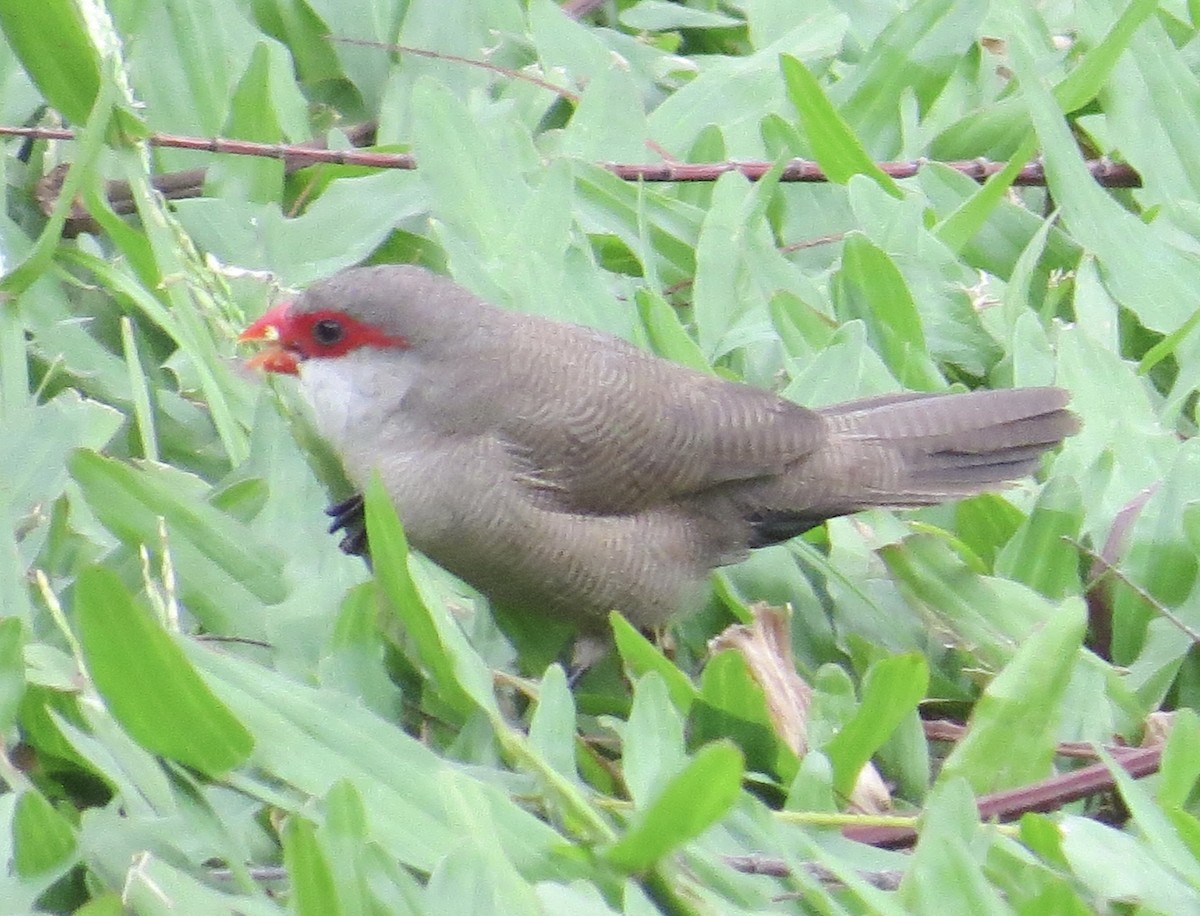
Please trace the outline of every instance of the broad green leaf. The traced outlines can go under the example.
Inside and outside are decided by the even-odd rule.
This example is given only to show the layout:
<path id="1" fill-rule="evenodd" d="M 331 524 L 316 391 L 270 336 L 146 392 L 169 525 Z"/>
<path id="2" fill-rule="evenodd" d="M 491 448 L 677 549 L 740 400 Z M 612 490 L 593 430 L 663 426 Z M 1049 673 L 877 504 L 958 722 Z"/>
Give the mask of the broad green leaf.
<path id="1" fill-rule="evenodd" d="M 704 747 L 690 760 L 685 768 L 659 788 L 650 803 L 639 811 L 627 832 L 604 855 L 605 861 L 619 870 L 632 873 L 645 872 L 680 845 L 698 836 L 726 815 L 740 792 L 743 763 L 741 753 L 729 742 L 715 742 Z"/>
<path id="2" fill-rule="evenodd" d="M 327 863 L 339 911 L 350 916 L 371 913 L 372 902 L 369 884 L 371 877 L 370 859 L 376 850 L 369 845 L 367 816 L 362 799 L 354 785 L 348 781 L 340 781 L 333 786 L 325 798 L 325 823 L 318 828 L 316 840 L 319 848 L 327 851 Z M 319 874 L 320 863 L 316 863 Z"/>
<path id="3" fill-rule="evenodd" d="M 1081 495 L 1074 479 L 1056 476 L 1043 490 L 1033 510 L 1010 541 L 1000 552 L 996 561 L 996 572 L 1023 583 L 1052 599 L 1058 599 L 1081 592 L 1078 568 L 1078 550 L 1071 541 L 1078 539 L 1084 514 Z"/>
<path id="4" fill-rule="evenodd" d="M 311 822 L 301 816 L 294 816 L 288 820 L 282 833 L 284 864 L 291 879 L 291 901 L 296 912 L 302 916 L 317 916 L 323 914 L 338 916 L 344 912 L 340 904 L 338 893 L 328 858 L 318 842 L 315 829 Z"/>
<path id="5" fill-rule="evenodd" d="M 1002 170 L 991 176 L 977 192 L 959 206 L 936 227 L 934 231 L 940 241 L 956 252 L 961 251 L 978 232 L 1004 199 L 1017 175 L 1035 152 L 1037 146 L 1031 134 L 1013 154 Z"/>
<path id="6" fill-rule="evenodd" d="M 272 72 L 269 46 L 261 41 L 255 47 L 245 71 L 241 75 L 230 101 L 231 107 L 222 132 L 224 136 L 264 143 L 279 143 L 283 137 L 271 92 Z M 209 186 L 220 189 L 220 194 L 256 202 L 269 202 L 278 199 L 284 168 L 282 160 L 247 157 L 229 157 L 229 161 L 218 161 L 208 175 Z"/>
<path id="7" fill-rule="evenodd" d="M 984 563 L 986 568 L 992 568 L 997 553 L 1013 536 L 1025 520 L 1025 515 L 1010 502 L 998 494 L 984 494 L 978 497 L 961 501 L 955 507 L 955 528 L 959 537 Z"/>
<path id="8" fill-rule="evenodd" d="M 1100 55 L 1089 54 L 1075 72 L 1091 66 L 1121 91 L 1104 93 L 1105 122 L 1123 153 L 1134 167 L 1145 173 L 1143 185 L 1147 202 L 1168 202 L 1184 197 L 1194 197 L 1200 190 L 1200 140 L 1196 137 L 1200 127 L 1200 81 L 1178 54 L 1168 31 L 1154 15 L 1159 6 L 1151 0 L 1125 3 L 1091 0 L 1080 9 L 1082 32 L 1090 45 L 1098 39 L 1098 27 L 1120 13 L 1118 24 L 1103 40 L 1111 45 L 1107 59 L 1092 61 Z"/>
<path id="9" fill-rule="evenodd" d="M 725 139 L 727 155 L 732 158 L 762 158 L 763 152 L 760 126 L 765 113 L 786 117 L 793 115 L 785 85 L 779 74 L 779 57 L 782 52 L 801 60 L 824 60 L 836 54 L 846 40 L 851 17 L 847 11 L 824 8 L 789 10 L 786 28 L 772 32 L 768 40 L 749 55 L 718 56 L 701 67 L 691 59 L 682 65 L 694 70 L 695 75 L 650 112 L 649 121 L 652 137 L 666 150 L 688 150 L 703 130 L 712 124 L 718 124 Z"/>
<path id="10" fill-rule="evenodd" d="M 959 159 L 981 154 L 996 158 L 1015 158 L 1014 151 L 1030 128 L 1020 99 L 1009 96 L 969 112 L 932 142 L 931 155 L 937 159 Z M 1157 0 L 1135 0 L 1126 7 L 1101 40 L 1086 48 L 1079 62 L 1054 88 L 1054 97 L 1063 112 L 1073 112 L 1086 106 L 1105 86 L 1115 66 L 1128 47 L 1132 36 L 1159 5 Z M 1026 31 L 1029 19 L 1023 12 L 1012 17 L 1016 31 Z M 1089 27 L 1106 24 L 1107 17 L 1087 16 L 1084 20 Z"/>
<path id="11" fill-rule="evenodd" d="M 470 646 L 457 625 L 450 619 L 444 607 L 429 607 L 411 574 L 407 542 L 391 501 L 379 477 L 375 475 L 368 484 L 365 494 L 365 515 L 376 580 L 407 636 L 412 639 L 420 664 L 425 668 L 441 698 L 459 715 L 464 717 L 477 708 L 499 717 L 492 688 L 490 671 Z"/>
<path id="12" fill-rule="evenodd" d="M 938 782 L 963 777 L 979 795 L 1026 784 L 1048 776 L 1057 747 L 1060 706 L 1078 657 L 1086 626 L 1086 611 L 1080 599 L 1065 601 L 1053 615 L 1027 637 L 1003 671 L 991 681 L 971 714 L 966 735 L 955 747 L 943 766 Z"/>
<path id="13" fill-rule="evenodd" d="M 442 778 L 448 814 L 463 840 L 434 869 L 426 886 L 426 912 L 451 914 L 462 913 L 500 914 L 534 912 L 534 897 L 532 888 L 517 868 L 511 849 L 506 847 L 501 829 L 489 806 L 484 803 L 483 788 L 479 783 Z"/>
<path id="14" fill-rule="evenodd" d="M 901 586 L 901 591 L 915 608 L 931 617 L 945 634 L 955 634 L 957 644 L 974 652 L 978 662 L 1000 669 L 1037 627 L 1056 613 L 1056 606 L 1023 585 L 1001 578 L 980 576 L 961 560 L 943 540 L 930 533 L 907 537 L 901 544 L 885 546 L 879 553 Z"/>
<path id="15" fill-rule="evenodd" d="M 243 589 L 266 604 L 279 603 L 288 593 L 282 578 L 282 560 L 278 552 L 260 543 L 245 525 L 181 489 L 172 478 L 149 467 L 139 469 L 88 450 L 76 450 L 66 462 L 72 476 L 79 485 L 91 509 L 109 530 L 135 552 L 143 546 L 155 553 L 161 547 L 160 518 L 166 527 L 167 545 L 181 574 L 181 590 L 185 599 L 201 606 L 218 608 L 221 601 Z M 227 616 L 233 609 L 222 607 L 219 611 Z"/>
<path id="16" fill-rule="evenodd" d="M 653 350 L 657 355 L 701 372 L 711 373 L 712 369 L 700 348 L 688 334 L 675 311 L 662 296 L 650 289 L 639 289 L 635 295 L 640 316 Z"/>
<path id="17" fill-rule="evenodd" d="M 561 154 L 587 161 L 639 161 L 644 158 L 648 133 L 642 99 L 632 76 L 621 68 L 613 68 L 599 74 L 586 85 L 578 105 L 563 132 Z"/>
<path id="18" fill-rule="evenodd" d="M 652 31 L 663 31 L 688 28 L 725 28 L 741 25 L 742 21 L 718 12 L 701 9 L 696 9 L 663 0 L 639 0 L 634 5 L 624 10 L 620 16 L 620 22 L 628 28 Z"/>
<path id="19" fill-rule="evenodd" d="M 898 894 L 909 912 L 955 912 L 1002 915 L 1008 912 L 1001 897 L 985 877 L 975 838 L 980 828 L 975 802 L 968 785 L 961 778 L 940 783 L 927 801 L 920 836 L 910 865 L 906 871 Z"/>
<path id="20" fill-rule="evenodd" d="M 95 566 L 81 574 L 76 586 L 75 599 L 80 642 L 91 679 L 112 713 L 126 731 L 145 748 L 213 776 L 223 774 L 246 759 L 255 744 L 251 733 L 215 695 L 187 660 L 174 638 L 166 633 L 143 609 L 138 607 L 115 574 Z"/>
<path id="21" fill-rule="evenodd" d="M 842 320 L 860 319 L 866 324 L 875 347 L 895 376 L 906 388 L 929 391 L 944 388 L 944 382 L 930 358 L 920 314 L 902 275 L 887 254 L 858 233 L 852 233 L 845 239 L 842 266 L 835 280 L 835 299 Z"/>
<path id="22" fill-rule="evenodd" d="M 854 715 L 822 749 L 833 765 L 834 788 L 842 797 L 849 797 L 860 772 L 876 751 L 888 740 L 904 718 L 911 714 L 927 693 L 929 677 L 928 664 L 922 655 L 908 654 L 883 659 L 872 665 L 863 681 L 861 702 Z"/>
<path id="23" fill-rule="evenodd" d="M 903 146 L 905 127 L 901 112 L 914 100 L 923 114 L 932 107 L 966 51 L 974 43 L 988 6 L 979 0 L 917 0 L 893 16 L 883 17 L 878 30 L 859 37 L 870 44 L 848 76 L 832 86 L 829 95 L 838 103 L 841 116 L 856 131 L 872 154 L 881 160 L 911 155 Z M 861 8 L 852 15 L 862 16 Z"/>
<path id="24" fill-rule="evenodd" d="M 630 678 L 639 681 L 646 674 L 653 671 L 661 677 L 666 686 L 671 703 L 678 713 L 685 715 L 698 694 L 697 688 L 687 676 L 622 616 L 614 612 L 610 617 L 610 623 L 613 629 L 615 645 Z"/>
<path id="25" fill-rule="evenodd" d="M 0 27 L 8 44 L 49 103 L 60 111 L 69 120 L 81 125 L 87 118 L 98 96 L 101 79 L 100 55 L 88 32 L 83 12 L 76 0 L 46 0 L 46 2 L 0 4 Z"/>
<path id="26" fill-rule="evenodd" d="M 75 833 L 67 819 L 53 807 L 41 793 L 34 789 L 29 789 L 21 793 L 14 809 L 12 823 L 13 865 L 18 875 L 25 878 L 31 878 L 61 867 L 76 849 Z"/>
<path id="27" fill-rule="evenodd" d="M 643 808 L 657 795 L 663 785 L 677 773 L 685 762 L 683 723 L 681 716 L 669 701 L 664 680 L 653 670 L 638 679 L 634 691 L 634 699 L 629 718 L 622 728 L 622 770 L 625 782 L 636 808 Z"/>
<path id="28" fill-rule="evenodd" d="M 1194 892 L 1200 893 L 1200 863 L 1182 840 L 1164 809 L 1155 803 L 1154 798 L 1144 785 L 1134 778 L 1103 748 L 1098 748 L 1099 755 L 1110 771 L 1122 799 L 1130 813 L 1139 835 L 1144 839 L 1147 850 L 1190 884 Z"/>
<path id="29" fill-rule="evenodd" d="M 845 121 L 839 115 L 810 71 L 797 58 L 784 54 L 780 61 L 790 100 L 799 113 L 802 127 L 812 147 L 814 157 L 830 181 L 845 185 L 853 175 L 864 174 L 871 178 L 892 195 L 899 197 L 902 193 L 893 180 L 877 166 Z"/>
<path id="30" fill-rule="evenodd" d="M 1158 800 L 1168 811 L 1174 808 L 1181 808 L 1188 802 L 1200 779 L 1200 722 L 1194 709 L 1182 708 L 1171 714 L 1170 730 L 1162 755 L 1157 793 Z"/>
<path id="31" fill-rule="evenodd" d="M 175 203 L 179 221 L 199 244 L 226 262 L 274 272 L 284 286 L 304 286 L 365 259 L 386 241 L 397 227 L 429 211 L 429 195 L 415 173 L 391 170 L 357 177 L 347 177 L 332 183 L 298 215 L 290 218 L 274 204 L 262 205 L 239 199 L 195 199 Z"/>
<path id="32" fill-rule="evenodd" d="M 1074 238 L 1097 256 L 1105 282 L 1116 299 L 1132 311 L 1145 326 L 1167 333 L 1190 318 L 1194 310 L 1190 291 L 1200 286 L 1200 259 L 1180 249 L 1153 226 L 1148 226 L 1121 206 L 1093 180 L 1051 94 L 1039 79 L 1031 54 L 1023 38 L 1015 37 L 1011 42 L 1012 60 L 1032 122 L 1042 147 L 1048 184 Z M 1140 253 L 1146 250 L 1156 251 L 1153 265 Z M 1155 360 L 1143 358 L 1143 370 L 1148 369 Z M 1159 360 L 1168 351 L 1154 354 Z"/>
<path id="33" fill-rule="evenodd" d="M 621 239 L 644 263 L 653 260 L 661 283 L 672 284 L 692 280 L 696 270 L 695 246 L 705 211 L 692 205 L 675 201 L 652 190 L 626 182 L 599 166 L 579 164 L 575 167 L 578 218 L 585 231 L 611 233 Z"/>
<path id="34" fill-rule="evenodd" d="M 283 801 L 275 787 L 281 784 L 292 788 L 299 798 L 326 795 L 339 780 L 351 781 L 367 805 L 370 835 L 391 858 L 428 873 L 462 838 L 447 819 L 445 780 L 472 779 L 394 724 L 354 703 L 340 692 L 305 685 L 256 663 L 188 645 L 190 659 L 205 675 L 213 689 L 256 737 L 249 764 L 267 780 L 263 785 L 252 782 L 242 786 L 277 804 Z M 485 786 L 480 803 L 499 830 L 506 853 L 522 867 L 533 868 L 546 857 L 549 844 L 561 842 L 561 836 L 493 786 Z M 302 802 L 291 806 L 300 811 Z"/>
<path id="35" fill-rule="evenodd" d="M 1060 826 L 1063 837 L 1062 849 L 1074 877 L 1100 901 L 1136 901 L 1161 913 L 1185 913 L 1194 907 L 1197 891 L 1161 862 L 1146 844 L 1133 835 L 1077 815 L 1067 815 Z"/>
<path id="36" fill-rule="evenodd" d="M 561 775 L 574 780 L 578 779 L 575 762 L 576 711 L 574 701 L 567 684 L 566 676 L 561 666 L 552 665 L 542 678 L 539 686 L 538 701 L 529 725 L 529 741 L 531 748 Z"/>
<path id="37" fill-rule="evenodd" d="M 0 621 L 0 733 L 6 733 L 16 721 L 26 687 L 26 676 L 24 654 L 26 639 L 25 627 L 20 617 L 2 617 Z"/>
<path id="38" fill-rule="evenodd" d="M 689 716 L 689 737 L 693 745 L 723 737 L 733 740 L 745 756 L 747 769 L 775 775 L 785 784 L 793 780 L 799 764 L 795 752 L 785 744 L 772 721 L 763 687 L 752 677 L 744 657 L 739 651 L 725 650 L 708 659 L 702 676 L 700 696 L 691 708 Z"/>

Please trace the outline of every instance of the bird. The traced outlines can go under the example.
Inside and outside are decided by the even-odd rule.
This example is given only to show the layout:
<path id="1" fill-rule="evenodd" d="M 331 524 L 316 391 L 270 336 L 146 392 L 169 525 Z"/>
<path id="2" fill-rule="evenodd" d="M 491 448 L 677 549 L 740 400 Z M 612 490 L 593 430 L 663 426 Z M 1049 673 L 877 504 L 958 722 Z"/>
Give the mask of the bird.
<path id="1" fill-rule="evenodd" d="M 378 472 L 413 547 L 503 608 L 572 621 L 583 631 L 600 632 L 614 609 L 641 628 L 659 627 L 700 601 L 711 570 L 741 561 L 753 550 L 788 540 L 830 519 L 873 507 L 923 507 L 1001 487 L 1035 471 L 1043 454 L 1080 428 L 1066 391 L 1055 386 L 948 393 L 893 393 L 810 409 L 765 390 L 678 365 L 597 330 L 495 307 L 449 278 L 415 265 L 378 265 L 345 269 L 266 311 L 238 339 L 265 345 L 247 362 L 265 371 L 297 376 L 319 432 L 339 454 L 350 481 L 361 488 Z M 334 529 L 361 524 L 361 497 L 333 507 Z"/>

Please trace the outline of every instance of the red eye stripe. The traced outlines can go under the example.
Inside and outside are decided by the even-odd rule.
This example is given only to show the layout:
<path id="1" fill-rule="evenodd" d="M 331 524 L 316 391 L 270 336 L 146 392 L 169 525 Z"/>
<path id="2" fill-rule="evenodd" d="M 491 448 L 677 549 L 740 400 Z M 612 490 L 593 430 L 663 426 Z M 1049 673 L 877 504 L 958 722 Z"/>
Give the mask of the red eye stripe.
<path id="1" fill-rule="evenodd" d="M 286 321 L 280 329 L 280 342 L 283 347 L 298 353 L 305 357 L 322 358 L 337 357 L 362 347 L 388 348 L 393 347 L 408 348 L 408 340 L 402 336 L 388 334 L 377 326 L 360 321 L 342 312 L 331 310 L 320 310 L 298 314 L 288 314 Z"/>

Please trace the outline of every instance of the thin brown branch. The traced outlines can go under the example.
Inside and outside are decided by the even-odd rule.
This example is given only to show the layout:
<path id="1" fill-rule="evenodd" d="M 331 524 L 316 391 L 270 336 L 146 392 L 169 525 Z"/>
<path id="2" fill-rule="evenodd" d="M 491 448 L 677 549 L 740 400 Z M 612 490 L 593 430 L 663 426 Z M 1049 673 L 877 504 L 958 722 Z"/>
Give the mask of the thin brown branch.
<path id="1" fill-rule="evenodd" d="M 1143 603 L 1174 626 L 1195 645 L 1200 645 L 1200 633 L 1192 627 L 1171 609 L 1155 598 L 1141 586 L 1132 581 L 1126 574 L 1100 554 L 1078 542 L 1070 541 L 1076 548 L 1104 570 L 1103 575 L 1111 575 L 1132 591 Z"/>
<path id="2" fill-rule="evenodd" d="M 414 170 L 418 164 L 413 154 L 328 149 L 323 138 L 304 144 L 268 144 L 222 138 L 204 138 L 154 133 L 146 139 L 151 147 L 283 159 L 286 175 L 316 163 L 372 168 Z M 736 172 L 753 181 L 761 179 L 775 164 L 763 161 L 733 161 L 694 164 L 669 161 L 655 164 L 597 163 L 603 168 L 628 181 L 667 182 L 710 182 L 729 172 Z M 152 177 L 153 186 L 170 200 L 202 196 L 206 170 L 194 169 Z M 1086 165 L 1097 182 L 1108 187 L 1140 187 L 1140 178 L 1130 166 L 1103 159 L 1088 161 Z M 796 159 L 784 166 L 780 181 L 815 183 L 828 181 L 822 169 L 812 161 Z M 0 136 L 63 141 L 75 140 L 75 131 L 67 129 L 0 126 Z M 42 178 L 35 193 L 44 212 L 49 213 L 55 205 L 68 166 L 62 165 Z M 982 160 L 941 163 L 981 182 L 1005 167 L 1005 163 Z M 106 191 L 110 207 L 120 215 L 129 215 L 135 208 L 127 182 L 109 181 Z M 925 159 L 877 164 L 881 170 L 895 179 L 913 177 L 930 162 Z M 95 223 L 83 207 L 77 203 L 63 231 L 68 237 L 95 229 Z M 1014 184 L 1029 186 L 1045 185 L 1045 174 L 1040 161 L 1022 168 Z M 375 123 L 369 122 L 347 128 L 346 134 L 356 146 L 371 145 L 375 139 Z M 830 238 L 794 244 L 786 251 L 834 240 Z M 411 53 L 433 54 L 410 48 Z"/>
<path id="3" fill-rule="evenodd" d="M 930 740 L 956 743 L 966 736 L 967 726 L 947 720 L 931 720 L 922 723 L 925 737 Z M 1096 744 L 1088 742 L 1059 742 L 1055 749 L 1055 754 L 1063 757 L 1095 760 L 1098 756 Z M 1120 753 L 1127 749 L 1127 745 L 1112 745 L 1105 748 L 1111 753 Z"/>
<path id="4" fill-rule="evenodd" d="M 525 71 L 508 68 L 475 58 L 470 58 L 438 51 L 365 39 L 347 38 L 335 36 L 328 36 L 331 42 L 378 49 L 456 63 L 475 68 L 482 69 L 516 80 L 530 83 L 553 93 L 564 99 L 576 104 L 580 101 L 578 94 Z"/>
<path id="5" fill-rule="evenodd" d="M 1111 590 L 1106 572 L 1118 562 L 1134 525 L 1142 510 L 1160 484 L 1156 483 L 1145 488 L 1124 505 L 1114 518 L 1108 534 L 1097 558 L 1093 561 L 1088 574 L 1089 584 L 1085 591 L 1085 598 L 1088 611 L 1088 647 L 1103 659 L 1111 662 L 1112 624 L 1113 611 Z"/>
<path id="6" fill-rule="evenodd" d="M 710 182 L 729 172 L 736 172 L 753 181 L 761 179 L 776 165 L 771 161 L 727 161 L 716 163 L 686 164 L 645 164 L 599 163 L 622 179 L 652 182 Z M 1140 187 L 1140 177 L 1130 166 L 1105 159 L 1097 159 L 1086 162 L 1087 169 L 1096 181 L 1106 187 Z M 785 164 L 780 180 L 784 182 L 821 183 L 829 180 L 820 166 L 810 160 L 794 159 Z M 1005 168 L 1008 163 L 979 159 L 939 163 L 978 181 L 984 181 Z M 895 179 L 911 178 L 932 162 L 925 159 L 876 163 L 881 171 Z M 1044 167 L 1040 161 L 1028 164 L 1019 172 L 1013 183 L 1019 186 L 1044 186 L 1046 182 Z"/>
<path id="7" fill-rule="evenodd" d="M 298 167 L 318 163 L 359 166 L 372 168 L 413 170 L 418 167 L 412 154 L 382 153 L 358 150 L 333 150 L 296 145 L 259 143 L 221 138 L 203 138 L 153 133 L 146 140 L 151 146 L 227 154 L 282 159 Z M 596 164 L 623 179 L 653 182 L 712 182 L 728 172 L 736 172 L 751 180 L 760 180 L 776 164 L 768 161 L 731 161 L 710 163 L 652 163 L 648 164 L 603 162 Z M 1127 164 L 1098 159 L 1088 161 L 1085 166 L 1100 184 L 1110 187 L 1140 187 L 1140 176 Z M 822 169 L 811 160 L 793 159 L 784 168 L 780 180 L 787 182 L 824 183 L 828 180 Z M 982 182 L 1004 168 L 1006 163 L 986 160 L 947 161 L 940 164 Z M 76 137 L 72 130 L 0 126 L 0 136 L 15 136 L 37 139 L 72 140 Z M 912 178 L 923 168 L 931 164 L 928 159 L 878 163 L 878 167 L 893 179 Z M 1037 161 L 1023 168 L 1014 183 L 1023 186 L 1043 186 L 1046 180 L 1043 165 Z"/>
<path id="8" fill-rule="evenodd" d="M 791 876 L 791 870 L 782 859 L 755 855 L 724 855 L 722 860 L 736 871 L 746 874 L 785 878 Z M 875 887 L 885 890 L 897 890 L 903 874 L 898 871 L 857 871 L 856 876 Z M 806 862 L 802 865 L 806 871 L 823 884 L 836 887 L 843 886 L 843 882 L 833 871 L 817 862 Z"/>
<path id="9" fill-rule="evenodd" d="M 1096 763 L 1069 773 L 1053 776 L 1029 785 L 981 796 L 977 800 L 979 815 L 983 820 L 1012 821 L 1029 812 L 1046 812 L 1056 810 L 1073 801 L 1114 790 L 1115 780 L 1105 763 Z M 915 845 L 918 835 L 916 830 L 904 827 L 850 827 L 843 831 L 844 835 L 856 841 L 884 848 L 899 849 Z M 1119 749 L 1113 756 L 1117 763 L 1134 778 L 1140 778 L 1156 773 L 1160 765 L 1162 745 L 1153 747 Z"/>
<path id="10" fill-rule="evenodd" d="M 201 197 L 208 169 L 198 168 L 151 176 L 151 185 L 168 200 Z M 49 214 L 55 205 L 69 166 L 63 163 L 49 172 L 38 182 L 35 195 L 44 213 Z M 110 207 L 119 215 L 129 215 L 136 211 L 135 203 L 128 181 L 114 180 L 106 183 L 106 196 Z M 85 231 L 95 231 L 96 223 L 81 203 L 76 202 L 64 228 L 64 235 L 69 238 Z M 373 144 L 375 140 L 376 124 L 371 121 L 347 127 L 345 133 L 350 142 L 356 146 Z M 285 174 L 291 174 L 312 163 L 295 155 L 283 156 Z M 74 138 L 71 131 L 36 129 L 44 131 L 35 138 L 68 140 Z M 317 138 L 305 144 L 286 148 L 290 150 L 326 150 L 326 138 Z M 12 132 L 0 127 L 0 135 Z"/>

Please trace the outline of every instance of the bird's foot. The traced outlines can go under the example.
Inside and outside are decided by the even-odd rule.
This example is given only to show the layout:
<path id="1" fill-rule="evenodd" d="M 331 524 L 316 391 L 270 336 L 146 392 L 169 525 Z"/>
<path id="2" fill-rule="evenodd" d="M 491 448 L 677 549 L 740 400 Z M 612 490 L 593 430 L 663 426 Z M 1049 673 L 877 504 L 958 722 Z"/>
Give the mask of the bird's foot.
<path id="1" fill-rule="evenodd" d="M 327 531 L 333 535 L 341 532 L 342 536 L 338 546 L 345 554 L 369 558 L 369 547 L 365 520 L 364 499 L 361 493 L 356 493 L 347 499 L 326 508 L 325 513 L 333 519 Z"/>

